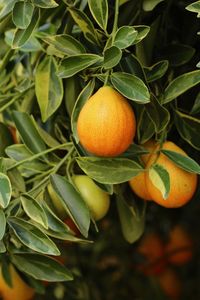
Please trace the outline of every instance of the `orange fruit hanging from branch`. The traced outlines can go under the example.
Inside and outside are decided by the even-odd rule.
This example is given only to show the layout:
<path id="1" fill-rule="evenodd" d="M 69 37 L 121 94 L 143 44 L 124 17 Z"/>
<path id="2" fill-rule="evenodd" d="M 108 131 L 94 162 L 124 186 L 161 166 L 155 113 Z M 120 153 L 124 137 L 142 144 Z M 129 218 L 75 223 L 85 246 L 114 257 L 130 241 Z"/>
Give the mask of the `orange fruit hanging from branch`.
<path id="1" fill-rule="evenodd" d="M 136 131 L 136 119 L 132 108 L 127 99 L 111 87 L 109 86 L 103 86 L 91 97 L 87 101 L 80 112 L 77 123 L 77 130 L 81 145 L 89 152 L 97 156 L 108 157 L 114 157 L 124 153 L 133 141 Z"/>

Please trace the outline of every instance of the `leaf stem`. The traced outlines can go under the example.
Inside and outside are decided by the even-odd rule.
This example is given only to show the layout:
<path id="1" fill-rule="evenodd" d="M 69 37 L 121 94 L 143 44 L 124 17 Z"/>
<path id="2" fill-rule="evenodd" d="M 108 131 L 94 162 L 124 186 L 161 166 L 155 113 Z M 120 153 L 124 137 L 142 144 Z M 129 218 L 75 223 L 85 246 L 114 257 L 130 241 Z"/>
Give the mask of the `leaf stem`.
<path id="1" fill-rule="evenodd" d="M 119 0 L 115 0 L 115 9 L 114 20 L 112 34 L 112 41 L 114 41 L 114 37 L 116 32 L 118 28 L 118 23 L 119 7 Z"/>

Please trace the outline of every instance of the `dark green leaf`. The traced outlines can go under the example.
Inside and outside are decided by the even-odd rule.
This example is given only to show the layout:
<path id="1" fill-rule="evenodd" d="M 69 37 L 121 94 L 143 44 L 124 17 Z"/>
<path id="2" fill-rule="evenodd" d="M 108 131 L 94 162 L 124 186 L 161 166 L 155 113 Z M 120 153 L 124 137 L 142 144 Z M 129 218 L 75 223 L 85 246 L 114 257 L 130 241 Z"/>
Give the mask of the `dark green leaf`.
<path id="1" fill-rule="evenodd" d="M 46 228 L 48 228 L 48 224 L 46 215 L 41 205 L 34 199 L 28 195 L 24 195 L 20 197 L 20 198 L 23 208 L 25 212 L 28 216 L 29 218 L 45 227 Z"/>
<path id="2" fill-rule="evenodd" d="M 88 0 L 89 7 L 92 15 L 99 26 L 106 31 L 108 19 L 108 1 L 106 0 L 100 0 L 102 1 L 96 0 Z"/>
<path id="3" fill-rule="evenodd" d="M 122 58 L 122 60 L 120 62 L 120 66 L 123 72 L 125 72 L 134 75 L 138 77 L 145 83 L 146 83 L 146 79 L 144 71 L 141 64 L 137 58 L 137 57 L 132 54 Z"/>
<path id="4" fill-rule="evenodd" d="M 6 218 L 3 210 L 1 208 L 0 210 L 0 240 L 2 240 L 4 236 L 6 228 Z M 0 253 L 2 253 L 1 250 Z M 2 251 L 4 248 L 3 246 L 3 248 Z"/>
<path id="5" fill-rule="evenodd" d="M 32 19 L 29 25 L 26 29 L 17 29 L 14 35 L 13 43 L 12 44 L 12 48 L 19 48 L 21 47 L 29 40 L 35 29 L 38 25 L 40 17 L 40 11 L 37 9 L 35 9 L 35 11 L 32 17 Z"/>
<path id="6" fill-rule="evenodd" d="M 150 95 L 147 87 L 141 79 L 133 75 L 126 73 L 120 72 L 116 72 L 111 74 L 111 81 L 114 87 L 123 95 L 127 98 L 134 101 L 142 104 L 150 102 Z"/>
<path id="7" fill-rule="evenodd" d="M 200 70 L 196 70 L 188 73 L 183 74 L 176 78 L 171 82 L 170 83 L 165 90 L 164 94 L 163 103 L 165 104 L 173 100 L 191 88 L 200 83 Z"/>
<path id="8" fill-rule="evenodd" d="M 191 158 L 187 156 L 181 154 L 170 150 L 166 150 L 164 149 L 162 150 L 161 150 L 164 154 L 178 166 L 186 171 L 191 173 L 195 173 L 200 174 L 200 165 L 195 161 Z"/>
<path id="9" fill-rule="evenodd" d="M 80 55 L 76 55 L 68 57 L 62 61 L 58 71 L 58 76 L 62 78 L 66 78 L 70 77 L 96 63 L 101 61 L 102 59 L 103 58 L 99 56 L 94 54 L 82 54 Z"/>
<path id="10" fill-rule="evenodd" d="M 132 177 L 137 175 L 140 171 L 141 173 L 142 168 L 139 164 L 134 161 L 124 158 L 119 158 L 107 159 L 92 157 L 80 157 L 76 159 L 76 160 L 80 167 L 88 176 L 92 178 L 98 182 L 106 184 L 115 184 L 125 182 L 132 178 Z"/>
<path id="11" fill-rule="evenodd" d="M 69 115 L 71 116 L 77 99 L 80 92 L 80 87 L 78 78 L 75 74 L 75 76 L 70 77 L 66 79 L 65 79 L 64 83 L 65 91 L 65 106 Z"/>
<path id="12" fill-rule="evenodd" d="M 157 80 L 164 76 L 168 68 L 169 63 L 168 62 L 167 60 L 162 60 L 164 61 L 160 61 L 150 67 L 148 67 L 144 68 L 146 76 L 148 82 L 152 82 Z"/>
<path id="13" fill-rule="evenodd" d="M 106 69 L 110 69 L 114 67 L 120 62 L 122 55 L 122 51 L 118 48 L 114 46 L 111 47 L 106 49 L 104 53 L 104 60 L 103 67 Z"/>
<path id="14" fill-rule="evenodd" d="M 40 108 L 43 123 L 44 122 L 46 122 L 49 117 L 58 109 L 61 104 L 63 96 L 63 87 L 62 80 L 57 76 L 57 72 L 58 68 L 56 60 L 52 57 L 50 56 L 46 56 L 40 63 L 37 67 L 35 77 L 35 89 L 38 103 Z"/>
<path id="15" fill-rule="evenodd" d="M 0 173 L 0 205 L 2 208 L 6 208 L 9 205 L 11 197 L 12 189 L 10 181 L 7 175 Z"/>
<path id="16" fill-rule="evenodd" d="M 132 45 L 134 42 L 136 38 L 138 33 L 135 29 L 134 27 L 130 26 L 121 26 L 116 33 L 114 40 L 113 45 L 121 49 L 124 49 Z"/>
<path id="17" fill-rule="evenodd" d="M 199 150 L 200 150 L 200 139 L 197 137 L 199 137 L 200 127 L 200 120 L 189 115 L 181 113 L 181 112 L 177 110 L 175 111 L 174 112 L 174 118 L 176 127 L 181 137 L 185 140 L 193 147 Z"/>
<path id="18" fill-rule="evenodd" d="M 79 142 L 79 138 L 77 132 L 77 122 L 80 111 L 87 100 L 89 99 L 93 92 L 95 85 L 95 80 L 92 80 L 88 82 L 88 83 L 85 87 L 81 92 L 78 97 L 73 109 L 72 113 L 71 122 L 71 126 L 74 138 L 77 144 Z"/>
<path id="19" fill-rule="evenodd" d="M 60 252 L 56 245 L 55 245 L 51 239 L 35 226 L 29 222 L 16 217 L 9 217 L 8 219 L 8 223 L 14 232 L 15 234 L 22 243 L 29 248 L 37 252 L 50 255 L 60 255 Z"/>
<path id="20" fill-rule="evenodd" d="M 200 92 L 199 92 L 196 97 L 194 104 L 191 110 L 191 114 L 196 114 L 200 113 Z"/>
<path id="21" fill-rule="evenodd" d="M 134 26 L 135 29 L 138 33 L 134 42 L 134 44 L 136 44 L 143 40 L 146 37 L 150 30 L 150 27 L 145 25 L 138 25 Z"/>
<path id="22" fill-rule="evenodd" d="M 42 39 L 50 45 L 52 45 L 59 51 L 63 54 L 66 55 L 77 55 L 83 53 L 85 53 L 85 49 L 83 45 L 71 35 L 64 34 L 60 34 L 60 35 L 51 36 L 47 36 L 43 38 Z"/>
<path id="23" fill-rule="evenodd" d="M 143 5 L 143 10 L 147 12 L 150 11 L 152 11 L 159 3 L 165 1 L 163 0 L 149 0 L 151 1 L 147 0 L 143 0 L 143 4 L 142 7 Z"/>
<path id="24" fill-rule="evenodd" d="M 1 239 L 0 241 L 0 254 L 3 253 L 7 252 L 6 251 L 6 248 L 4 243 Z"/>
<path id="25" fill-rule="evenodd" d="M 79 229 L 83 236 L 87 237 L 90 223 L 90 214 L 88 208 L 80 195 L 70 182 L 69 182 L 63 177 L 59 175 L 55 174 L 51 176 L 51 183 L 57 194 L 62 202 L 62 203 L 64 207 L 71 217 Z"/>
<path id="26" fill-rule="evenodd" d="M 33 36 L 32 35 L 24 45 L 20 47 L 20 51 L 25 52 L 33 52 L 42 50 L 42 47 L 38 40 Z M 10 46 L 12 46 L 14 36 L 15 32 L 14 30 L 10 30 L 5 32 L 5 42 Z"/>
<path id="27" fill-rule="evenodd" d="M 24 254 L 16 254 L 12 255 L 11 259 L 14 265 L 21 271 L 25 273 L 38 280 L 42 280 L 50 282 L 57 282 L 68 281 L 73 279 L 73 275 L 71 273 L 66 267 L 62 265 L 56 260 L 52 258 L 43 255 L 23 253 Z"/>
<path id="28" fill-rule="evenodd" d="M 167 199 L 170 191 L 170 179 L 169 174 L 166 169 L 162 166 L 158 164 L 155 164 L 150 168 L 149 173 L 149 177 L 152 183 L 161 193 L 164 199 Z"/>
<path id="29" fill-rule="evenodd" d="M 31 3 L 27 2 L 22 2 L 22 1 L 15 3 L 13 10 L 13 21 L 17 28 L 24 29 L 28 27 L 32 19 L 34 8 L 34 7 Z"/>
<path id="30" fill-rule="evenodd" d="M 195 52 L 195 49 L 190 46 L 182 44 L 170 44 L 169 46 L 165 47 L 162 51 L 162 57 L 166 58 L 169 62 L 171 66 L 180 66 L 188 62 L 193 56 Z"/>

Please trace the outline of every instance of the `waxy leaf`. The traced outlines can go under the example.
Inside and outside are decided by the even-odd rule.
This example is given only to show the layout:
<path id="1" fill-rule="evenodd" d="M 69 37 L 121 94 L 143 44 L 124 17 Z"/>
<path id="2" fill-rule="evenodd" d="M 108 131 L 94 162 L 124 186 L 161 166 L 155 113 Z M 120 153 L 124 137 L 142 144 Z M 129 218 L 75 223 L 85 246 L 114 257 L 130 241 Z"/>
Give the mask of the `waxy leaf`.
<path id="1" fill-rule="evenodd" d="M 149 171 L 149 178 L 154 186 L 160 191 L 164 199 L 167 199 L 170 191 L 170 179 L 169 174 L 165 168 L 158 164 L 156 164 L 152 166 Z"/>
<path id="2" fill-rule="evenodd" d="M 130 26 L 121 26 L 116 33 L 114 40 L 113 45 L 121 49 L 124 49 L 128 47 L 133 44 L 136 38 L 138 33 L 136 29 L 134 27 Z"/>
<path id="3" fill-rule="evenodd" d="M 13 9 L 13 21 L 17 28 L 24 29 L 28 27 L 32 19 L 34 8 L 33 4 L 32 4 L 28 2 L 24 2 L 20 1 L 20 2 L 15 3 L 15 5 Z"/>
<path id="4" fill-rule="evenodd" d="M 6 208 L 9 205 L 11 197 L 12 189 L 10 181 L 7 175 L 0 173 L 0 205 L 2 208 Z"/>
<path id="5" fill-rule="evenodd" d="M 122 55 L 122 51 L 118 48 L 114 46 L 111 47 L 106 49 L 104 53 L 104 60 L 103 67 L 106 69 L 110 69 L 114 67 L 120 62 Z"/>
<path id="6" fill-rule="evenodd" d="M 88 0 L 88 4 L 92 15 L 97 23 L 102 29 L 106 31 L 108 19 L 108 1 L 106 0 Z"/>
<path id="7" fill-rule="evenodd" d="M 0 242 L 3 238 L 5 233 L 6 227 L 6 218 L 3 210 L 1 208 L 0 210 Z M 0 253 L 2 253 L 1 251 L 0 249 Z"/>

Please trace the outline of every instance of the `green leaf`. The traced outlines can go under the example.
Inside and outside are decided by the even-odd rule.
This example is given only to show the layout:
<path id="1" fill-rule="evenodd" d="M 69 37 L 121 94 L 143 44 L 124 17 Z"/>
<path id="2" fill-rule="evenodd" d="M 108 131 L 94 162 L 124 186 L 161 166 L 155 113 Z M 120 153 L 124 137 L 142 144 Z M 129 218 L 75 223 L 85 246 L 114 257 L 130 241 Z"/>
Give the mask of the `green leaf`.
<path id="1" fill-rule="evenodd" d="M 165 168 L 158 164 L 155 164 L 150 168 L 149 173 L 149 177 L 153 185 L 161 192 L 164 199 L 167 199 L 170 191 L 170 179 L 169 174 Z"/>
<path id="2" fill-rule="evenodd" d="M 56 49 L 62 53 L 62 54 L 71 56 L 72 55 L 77 55 L 86 52 L 84 46 L 77 40 L 72 36 L 71 35 L 63 34 L 59 34 L 61 35 L 47 36 L 41 39 L 43 40 L 50 45 L 53 45 Z"/>
<path id="3" fill-rule="evenodd" d="M 71 123 L 72 132 L 76 142 L 77 144 L 79 141 L 79 139 L 77 131 L 77 122 L 80 111 L 87 100 L 89 99 L 93 92 L 95 85 L 95 80 L 91 79 L 88 83 L 84 88 L 79 95 L 75 104 L 72 112 Z"/>
<path id="4" fill-rule="evenodd" d="M 165 90 L 162 102 L 165 104 L 173 100 L 191 88 L 200 83 L 200 70 L 196 70 L 191 72 L 183 74 L 176 78 L 171 82 L 170 83 Z"/>
<path id="5" fill-rule="evenodd" d="M 122 51 L 118 48 L 114 46 L 111 47 L 106 49 L 104 53 L 104 60 L 103 67 L 106 69 L 110 69 L 114 67 L 120 62 L 122 55 Z"/>
<path id="6" fill-rule="evenodd" d="M 78 9 L 70 7 L 68 9 L 72 17 L 77 24 L 80 28 L 84 35 L 87 40 L 94 44 L 98 44 L 99 46 L 99 42 L 97 32 L 94 27 L 93 24 L 86 14 L 82 11 Z"/>
<path id="7" fill-rule="evenodd" d="M 191 110 L 191 114 L 196 114 L 200 113 L 200 92 L 199 92 L 196 97 L 195 101 Z"/>
<path id="8" fill-rule="evenodd" d="M 16 27 L 21 28 L 19 29 L 24 29 L 28 27 L 32 19 L 34 8 L 34 7 L 31 3 L 27 2 L 22 2 L 22 1 L 15 3 L 13 10 L 13 21 Z"/>
<path id="9" fill-rule="evenodd" d="M 35 75 L 35 88 L 37 100 L 40 108 L 43 123 L 44 122 L 46 122 L 51 115 L 58 109 L 61 104 L 63 96 L 63 87 L 62 80 L 57 76 L 57 72 L 58 68 L 56 60 L 52 57 L 50 56 L 46 56 L 40 63 L 37 67 Z"/>
<path id="10" fill-rule="evenodd" d="M 23 177 L 22 176 L 22 175 L 18 169 L 17 168 L 13 168 L 12 170 L 7 172 L 7 174 L 10 180 L 13 191 L 17 190 L 18 191 L 24 193 L 26 190 L 25 182 Z"/>
<path id="11" fill-rule="evenodd" d="M 148 12 L 153 10 L 159 3 L 165 1 L 163 0 L 143 0 L 143 2 L 142 6 L 144 11 Z"/>
<path id="12" fill-rule="evenodd" d="M 41 51 L 42 49 L 42 47 L 39 41 L 33 36 L 32 36 L 27 40 L 24 45 L 20 47 L 20 51 L 25 52 L 32 52 Z M 10 30 L 5 32 L 5 41 L 11 48 L 12 46 L 15 32 L 14 30 Z"/>
<path id="13" fill-rule="evenodd" d="M 118 29 L 114 38 L 114 40 L 113 45 L 121 49 L 124 49 L 132 45 L 134 42 L 136 38 L 138 33 L 133 26 L 123 26 Z"/>
<path id="14" fill-rule="evenodd" d="M 0 230 L 0 242 L 3 238 L 5 233 L 6 227 L 6 218 L 3 210 L 1 208 L 0 211 L 0 225 L 1 223 Z M 1 250 L 0 253 L 2 253 Z"/>
<path id="15" fill-rule="evenodd" d="M 24 210 L 28 217 L 34 221 L 40 224 L 46 228 L 48 228 L 48 224 L 46 215 L 42 207 L 37 201 L 27 194 L 20 197 L 21 202 Z"/>
<path id="16" fill-rule="evenodd" d="M 168 124 L 170 120 L 170 114 L 168 110 L 159 103 L 157 99 L 153 96 L 151 98 L 151 102 L 147 104 L 146 105 L 146 111 L 155 127 L 155 132 L 159 133 L 160 132 L 164 130 Z"/>
<path id="17" fill-rule="evenodd" d="M 55 245 L 51 239 L 35 226 L 29 222 L 16 217 L 9 217 L 8 219 L 8 223 L 14 232 L 15 234 L 22 243 L 29 248 L 37 252 L 50 255 L 60 255 L 60 252 L 56 245 Z"/>
<path id="18" fill-rule="evenodd" d="M 118 196 L 117 199 L 117 207 L 121 225 L 121 227 L 123 235 L 127 242 L 132 243 L 133 243 L 138 240 L 143 233 L 144 231 L 145 219 L 143 213 L 141 216 L 137 214 L 132 206 L 129 206 L 123 198 Z"/>
<path id="19" fill-rule="evenodd" d="M 99 26 L 105 31 L 106 31 L 108 19 L 108 1 L 106 0 L 88 0 L 88 2 L 89 8 L 93 17 Z"/>
<path id="20" fill-rule="evenodd" d="M 71 273 L 66 267 L 62 265 L 56 260 L 47 256 L 36 254 L 22 253 L 24 254 L 15 254 L 11 256 L 11 259 L 14 265 L 21 271 L 38 280 L 42 280 L 50 282 L 57 282 L 68 281 L 73 279 L 73 275 Z"/>
<path id="21" fill-rule="evenodd" d="M 195 49 L 190 46 L 182 44 L 173 44 L 173 43 L 162 49 L 162 57 L 166 58 L 171 66 L 180 66 L 187 63 L 194 55 L 195 51 Z"/>
<path id="22" fill-rule="evenodd" d="M 195 161 L 191 158 L 187 156 L 181 154 L 170 150 L 166 150 L 164 149 L 160 151 L 163 153 L 178 166 L 184 170 L 191 173 L 195 173 L 200 174 L 200 165 Z"/>
<path id="23" fill-rule="evenodd" d="M 90 214 L 88 208 L 85 203 L 78 191 L 74 188 L 72 184 L 69 182 L 63 177 L 59 175 L 55 174 L 53 174 L 50 178 L 52 186 L 62 202 L 63 205 L 66 210 L 75 223 L 82 234 L 86 237 L 88 236 L 88 232 L 90 224 Z"/>
<path id="24" fill-rule="evenodd" d="M 146 37 L 150 30 L 150 27 L 145 25 L 138 25 L 134 26 L 135 29 L 138 33 L 134 42 L 134 44 L 136 44 L 140 42 Z"/>
<path id="25" fill-rule="evenodd" d="M 13 49 L 19 48 L 21 47 L 29 40 L 35 29 L 38 25 L 40 17 L 40 11 L 37 9 L 35 9 L 35 10 L 30 23 L 27 28 L 23 29 L 17 29 L 14 35 L 12 46 Z"/>
<path id="26" fill-rule="evenodd" d="M 32 0 L 33 4 L 36 6 L 43 8 L 54 8 L 58 6 L 58 4 L 53 0 Z"/>
<path id="27" fill-rule="evenodd" d="M 75 74 L 75 76 L 70 77 L 64 80 L 65 94 L 64 92 L 65 100 L 65 106 L 68 113 L 71 118 L 72 114 L 72 113 L 77 99 L 81 89 L 78 78 Z"/>
<path id="28" fill-rule="evenodd" d="M 12 12 L 13 9 L 15 4 L 18 0 L 6 0 L 5 2 L 4 0 L 3 6 L 3 8 L 1 4 L 0 19 L 1 22 L 5 17 L 7 17 L 10 12 Z"/>
<path id="29" fill-rule="evenodd" d="M 137 57 L 132 54 L 127 56 L 126 56 L 122 58 L 120 62 L 120 66 L 123 72 L 125 72 L 134 75 L 138 77 L 145 83 L 147 82 L 146 77 L 143 68 L 141 64 L 137 58 Z"/>
<path id="30" fill-rule="evenodd" d="M 18 131 L 24 143 L 27 147 L 29 149 L 34 153 L 38 153 L 43 151 L 46 150 L 46 146 L 39 134 L 37 130 L 31 117 L 26 113 L 17 111 L 13 111 L 13 118 Z"/>
<path id="31" fill-rule="evenodd" d="M 11 197 L 12 191 L 12 189 L 10 181 L 7 175 L 0 173 L 0 205 L 2 208 L 6 208 L 9 205 Z"/>
<path id="32" fill-rule="evenodd" d="M 157 80 L 163 77 L 165 74 L 168 68 L 169 63 L 168 62 L 167 60 L 162 60 L 164 61 L 160 61 L 150 67 L 145 67 L 144 69 L 146 76 L 148 82 L 152 82 Z"/>
<path id="33" fill-rule="evenodd" d="M 83 54 L 79 55 L 76 55 L 68 57 L 62 61 L 60 66 L 58 70 L 58 76 L 62 78 L 66 78 L 70 77 L 96 63 L 101 61 L 102 59 L 103 58 L 99 56 L 94 54 Z"/>
<path id="34" fill-rule="evenodd" d="M 150 95 L 147 87 L 141 79 L 133 75 L 126 73 L 120 72 L 116 72 L 111 74 L 111 81 L 114 87 L 124 96 L 129 99 L 142 104 L 150 102 Z"/>
<path id="35" fill-rule="evenodd" d="M 90 177 L 97 181 L 98 182 L 106 184 L 116 184 L 128 181 L 130 179 L 134 176 L 135 176 L 144 169 L 140 165 L 134 161 L 125 158 L 121 158 L 105 159 L 93 157 L 77 157 L 76 160 L 81 169 Z"/>
<path id="36" fill-rule="evenodd" d="M 187 10 L 198 14 L 197 17 L 200 17 L 200 1 L 195 1 L 197 2 L 194 2 L 190 4 L 186 7 Z"/>
<path id="37" fill-rule="evenodd" d="M 1 239 L 0 241 L 0 254 L 5 253 L 7 251 L 4 243 Z"/>

